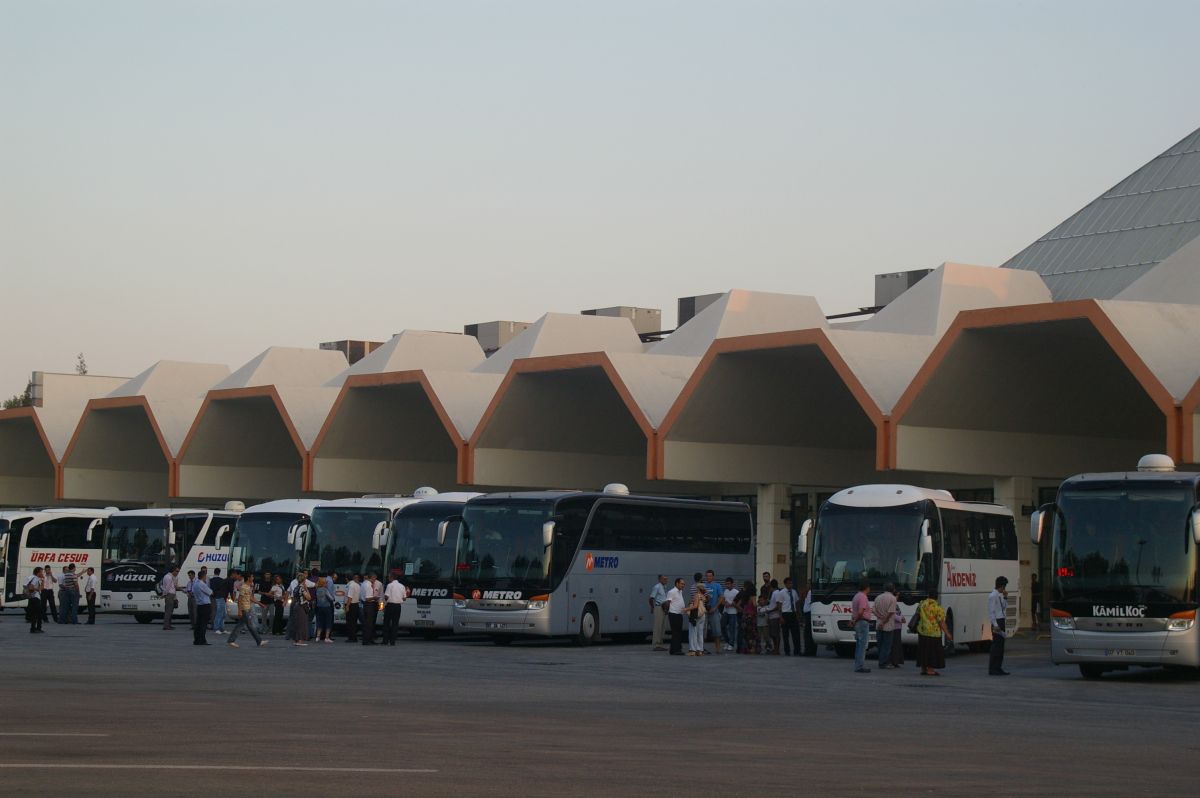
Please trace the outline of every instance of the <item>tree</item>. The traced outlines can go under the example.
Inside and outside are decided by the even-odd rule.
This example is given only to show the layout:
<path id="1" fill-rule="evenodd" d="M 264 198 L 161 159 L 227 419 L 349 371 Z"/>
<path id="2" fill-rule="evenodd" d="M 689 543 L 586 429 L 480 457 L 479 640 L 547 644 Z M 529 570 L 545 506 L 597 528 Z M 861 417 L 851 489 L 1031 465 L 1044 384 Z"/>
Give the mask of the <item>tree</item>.
<path id="1" fill-rule="evenodd" d="M 32 383 L 28 382 L 26 387 L 23 393 L 15 395 L 3 401 L 2 405 L 4 410 L 22 407 L 27 407 L 32 405 L 31 390 L 32 392 Z"/>
<path id="2" fill-rule="evenodd" d="M 78 375 L 84 375 L 88 374 L 88 367 L 84 355 L 81 351 L 77 356 L 77 361 L 75 371 Z"/>

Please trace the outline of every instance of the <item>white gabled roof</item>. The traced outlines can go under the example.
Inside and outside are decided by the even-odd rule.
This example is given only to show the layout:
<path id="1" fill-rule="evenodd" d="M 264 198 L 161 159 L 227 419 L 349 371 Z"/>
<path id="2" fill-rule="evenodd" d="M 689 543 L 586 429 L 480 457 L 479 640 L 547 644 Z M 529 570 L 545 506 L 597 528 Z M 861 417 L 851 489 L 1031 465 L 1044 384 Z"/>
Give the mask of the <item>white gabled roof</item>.
<path id="1" fill-rule="evenodd" d="M 129 378 L 86 375 L 43 373 L 42 377 L 43 383 L 43 404 L 34 410 L 51 447 L 56 461 L 61 462 L 86 405 L 89 400 L 103 397 L 127 382 Z"/>
<path id="2" fill-rule="evenodd" d="M 880 410 L 886 415 L 891 411 L 933 349 L 937 339 L 933 336 L 851 330 L 831 330 L 828 334 L 831 342 Z"/>
<path id="3" fill-rule="evenodd" d="M 504 379 L 504 373 L 425 371 L 425 377 L 449 418 L 463 440 L 469 440 Z"/>
<path id="4" fill-rule="evenodd" d="M 828 327 L 825 315 L 815 298 L 810 296 L 762 292 L 735 289 L 725 294 L 691 319 L 662 341 L 651 346 L 647 351 L 659 355 L 702 357 L 716 339 L 764 333 Z"/>
<path id="5" fill-rule="evenodd" d="M 141 396 L 145 398 L 172 456 L 177 455 L 201 405 L 207 391 L 231 375 L 228 366 L 218 364 L 196 363 L 163 360 L 158 362 L 108 394 L 108 398 L 132 397 Z"/>
<path id="6" fill-rule="evenodd" d="M 651 427 L 657 428 L 662 422 L 699 363 L 700 357 L 619 353 L 609 355 L 609 359 L 635 402 L 645 415 Z"/>
<path id="7" fill-rule="evenodd" d="M 1186 396 L 1200 376 L 1200 305 L 1110 300 L 1099 300 L 1098 304 L 1141 359 L 1177 402 Z"/>
<path id="8" fill-rule="evenodd" d="M 548 313 L 520 333 L 474 370 L 479 373 L 504 374 L 515 359 L 594 352 L 619 352 L 638 353 L 643 351 L 642 343 L 629 318 L 617 317 Z"/>
<path id="9" fill-rule="evenodd" d="M 1174 303 L 1200 304 L 1200 237 L 1197 237 L 1140 277 L 1117 295 L 1115 299 L 1120 300 Z"/>
<path id="10" fill-rule="evenodd" d="M 346 357 L 341 351 L 287 347 L 269 347 L 212 388 L 218 390 L 265 386 L 288 386 L 311 387 L 323 385 L 347 368 Z"/>
<path id="11" fill-rule="evenodd" d="M 469 371 L 483 364 L 486 357 L 476 338 L 464 334 L 415 330 L 406 330 L 394 336 L 380 347 L 332 379 L 329 384 L 338 387 L 344 384 L 347 378 L 354 375 L 419 370 Z"/>
<path id="12" fill-rule="evenodd" d="M 866 331 L 941 336 L 950 326 L 960 311 L 983 308 L 1043 303 L 1051 300 L 1050 292 L 1042 278 L 1035 272 L 946 262 L 906 291 L 871 318 L 860 323 L 856 329 Z"/>

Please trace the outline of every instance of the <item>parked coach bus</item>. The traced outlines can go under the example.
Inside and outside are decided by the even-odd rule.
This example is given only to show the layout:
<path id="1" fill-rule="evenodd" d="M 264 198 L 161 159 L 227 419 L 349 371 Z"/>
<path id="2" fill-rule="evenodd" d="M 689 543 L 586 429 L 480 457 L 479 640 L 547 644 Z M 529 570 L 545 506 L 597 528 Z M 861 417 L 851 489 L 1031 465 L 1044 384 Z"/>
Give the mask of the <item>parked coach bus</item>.
<path id="1" fill-rule="evenodd" d="M 1052 534 L 1051 625 L 1052 661 L 1057 664 L 1077 663 L 1084 678 L 1098 678 L 1103 672 L 1138 666 L 1171 666 L 1200 667 L 1200 631 L 1196 627 L 1198 562 L 1197 550 L 1200 545 L 1200 473 L 1174 472 L 1174 463 L 1164 455 L 1143 456 L 1135 472 L 1084 474 L 1071 477 L 1060 485 L 1056 502 L 1035 513 L 1031 524 L 1033 541 L 1039 544 L 1044 534 Z"/>
<path id="2" fill-rule="evenodd" d="M 400 627 L 412 633 L 422 633 L 428 640 L 453 630 L 452 618 L 453 606 L 452 590 L 456 561 L 454 547 L 438 545 L 438 531 L 441 523 L 449 518 L 461 516 L 466 501 L 484 494 L 474 493 L 443 493 L 404 507 L 396 512 L 385 556 L 385 571 L 388 576 L 397 575 L 410 593 L 400 620 Z"/>
<path id="3" fill-rule="evenodd" d="M 434 488 L 423 487 L 416 490 L 412 496 L 371 496 L 333 500 L 322 503 L 312 510 L 311 527 L 303 544 L 306 556 L 323 575 L 335 575 L 337 584 L 334 622 L 344 623 L 345 588 L 354 574 L 361 574 L 364 579 L 372 572 L 383 582 L 387 581 L 384 558 L 396 514 L 406 507 L 438 494 Z M 383 619 L 377 610 L 379 624 Z"/>
<path id="4" fill-rule="evenodd" d="M 15 510 L 0 512 L 0 541 L 3 545 L 3 606 L 25 607 L 24 584 L 37 566 L 53 566 L 56 578 L 68 564 L 75 564 L 77 573 L 84 574 L 88 566 L 100 573 L 105 520 L 116 508 L 96 509 L 65 508 L 61 509 Z"/>
<path id="5" fill-rule="evenodd" d="M 602 635 L 645 637 L 653 627 L 647 596 L 659 573 L 691 579 L 693 573 L 714 569 L 721 578 L 732 575 L 737 583 L 754 577 L 754 535 L 749 508 L 743 503 L 697 501 L 630 495 L 624 486 L 610 485 L 602 492 L 542 492 L 491 494 L 468 501 L 460 519 L 447 520 L 438 532 L 443 542 L 451 528 L 457 529 L 453 624 L 456 632 L 489 634 L 498 645 L 520 636 L 573 636 L 581 646 L 596 642 Z"/>
<path id="6" fill-rule="evenodd" d="M 1008 577 L 1010 587 L 1006 626 L 1016 630 L 1019 617 L 1019 563 L 1013 514 L 1001 505 L 956 502 L 949 492 L 902 485 L 865 485 L 841 490 L 821 505 L 816 522 L 811 573 L 813 638 L 817 644 L 832 645 L 839 656 L 852 656 L 854 649 L 854 627 L 851 621 L 851 602 L 862 578 L 870 582 L 872 598 L 890 581 L 898 588 L 900 609 L 905 619 L 911 618 L 918 602 L 927 594 L 935 595 L 947 612 L 946 623 L 956 641 L 977 647 L 991 635 L 986 601 L 998 576 Z M 798 549 L 805 553 L 809 520 L 799 535 Z M 903 629 L 903 643 L 916 645 L 916 636 Z M 875 621 L 870 622 L 870 641 L 875 642 Z"/>
<path id="7" fill-rule="evenodd" d="M 131 614 L 141 624 L 163 615 L 164 607 L 160 584 L 164 575 L 177 565 L 184 580 L 189 570 L 199 571 L 202 566 L 226 572 L 228 567 L 228 547 L 242 506 L 241 502 L 231 501 L 220 511 L 201 509 L 150 509 L 113 512 L 109 518 L 100 593 L 100 606 L 104 611 Z M 187 601 L 176 603 L 176 614 L 187 614 Z"/>
<path id="8" fill-rule="evenodd" d="M 230 567 L 252 575 L 261 588 L 266 573 L 282 576 L 285 588 L 302 568 L 318 567 L 312 555 L 310 533 L 312 511 L 324 502 L 311 499 L 284 499 L 271 501 L 249 507 L 241 513 L 231 539 L 229 563 Z"/>

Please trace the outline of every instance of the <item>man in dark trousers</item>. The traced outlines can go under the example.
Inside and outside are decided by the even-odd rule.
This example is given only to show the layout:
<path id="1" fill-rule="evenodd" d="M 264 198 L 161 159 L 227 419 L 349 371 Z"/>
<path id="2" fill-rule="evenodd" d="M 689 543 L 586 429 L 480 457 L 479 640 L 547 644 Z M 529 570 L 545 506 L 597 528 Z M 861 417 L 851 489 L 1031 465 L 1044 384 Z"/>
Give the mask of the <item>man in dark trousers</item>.
<path id="1" fill-rule="evenodd" d="M 375 624 L 379 601 L 382 596 L 382 585 L 378 582 L 374 573 L 370 573 L 366 581 L 362 583 L 362 608 L 361 612 L 362 634 L 362 645 L 374 645 Z"/>
<path id="2" fill-rule="evenodd" d="M 202 568 L 200 573 L 192 583 L 192 595 L 195 599 L 196 615 L 195 624 L 193 628 L 194 634 L 194 645 L 210 645 L 206 639 L 206 632 L 211 615 L 212 603 L 212 590 L 207 581 L 207 571 Z"/>
<path id="3" fill-rule="evenodd" d="M 1003 662 L 1006 631 L 1006 615 L 1008 604 L 1006 586 L 1008 582 L 1007 578 L 1003 576 L 998 576 L 995 582 L 995 588 L 988 596 L 988 609 L 991 625 L 992 639 L 989 658 L 989 675 L 999 676 L 1010 675 L 1003 668 Z"/>
<path id="4" fill-rule="evenodd" d="M 37 567 L 25 583 L 25 593 L 27 601 L 26 615 L 30 623 L 30 633 L 43 633 L 42 627 L 44 618 L 41 598 L 43 585 L 43 568 Z"/>
<path id="5" fill-rule="evenodd" d="M 675 580 L 674 587 L 667 593 L 668 619 L 671 632 L 671 639 L 669 653 L 673 655 L 683 655 L 682 646 L 684 635 L 683 613 L 686 603 L 683 592 L 685 581 L 681 576 Z"/>
<path id="6" fill-rule="evenodd" d="M 85 575 L 83 579 L 83 589 L 85 598 L 87 602 L 88 619 L 87 625 L 95 625 L 96 601 L 98 582 L 94 567 L 87 567 Z"/>
<path id="7" fill-rule="evenodd" d="M 362 575 L 355 573 L 347 584 L 344 607 L 347 641 L 351 643 L 357 642 L 358 625 L 361 609 L 360 605 L 362 593 Z"/>
<path id="8" fill-rule="evenodd" d="M 59 580 L 53 574 L 52 566 L 45 566 L 41 579 L 41 607 L 44 620 L 52 620 L 56 623 L 60 622 L 58 611 L 55 600 L 55 592 Z"/>

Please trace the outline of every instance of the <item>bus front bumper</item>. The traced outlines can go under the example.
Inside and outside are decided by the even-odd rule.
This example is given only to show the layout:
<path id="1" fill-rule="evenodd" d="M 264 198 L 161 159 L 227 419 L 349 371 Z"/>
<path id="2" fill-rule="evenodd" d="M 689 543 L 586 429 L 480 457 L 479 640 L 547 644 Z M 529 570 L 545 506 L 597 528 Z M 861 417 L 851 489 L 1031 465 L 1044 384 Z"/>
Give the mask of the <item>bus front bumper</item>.
<path id="1" fill-rule="evenodd" d="M 1200 667 L 1200 646 L 1197 630 L 1194 626 L 1191 630 L 1178 632 L 1157 631 L 1149 632 L 1103 632 L 1051 629 L 1052 661 L 1056 664 L 1091 664 L 1114 668 L 1161 665 L 1167 666 Z"/>
<path id="2" fill-rule="evenodd" d="M 516 635 L 535 636 L 548 636 L 552 634 L 549 609 L 533 610 L 520 609 L 508 610 L 494 610 L 466 609 L 455 607 L 453 611 L 453 626 L 455 633 L 464 634 Z"/>

